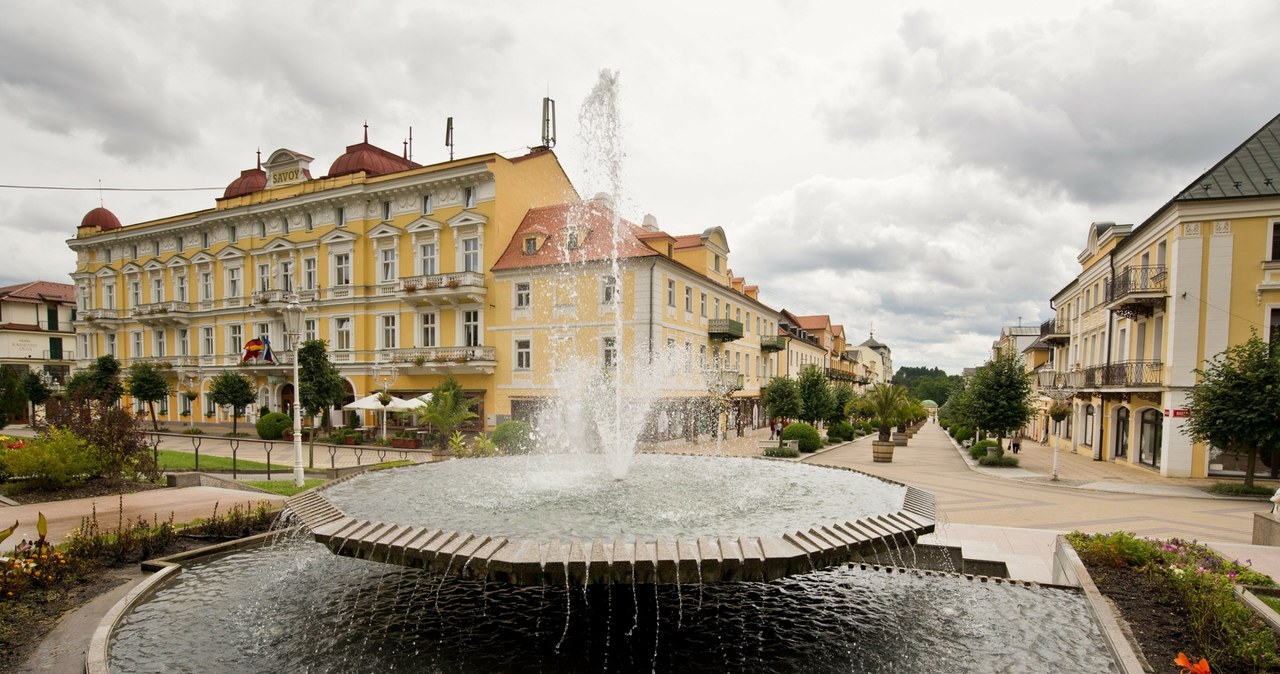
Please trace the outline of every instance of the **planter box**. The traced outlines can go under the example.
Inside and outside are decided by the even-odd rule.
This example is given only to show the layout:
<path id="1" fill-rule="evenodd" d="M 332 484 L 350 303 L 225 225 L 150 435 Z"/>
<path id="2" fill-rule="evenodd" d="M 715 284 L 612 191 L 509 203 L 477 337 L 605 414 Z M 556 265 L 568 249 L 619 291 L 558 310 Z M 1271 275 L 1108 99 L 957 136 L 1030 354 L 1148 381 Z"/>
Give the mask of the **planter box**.
<path id="1" fill-rule="evenodd" d="M 415 438 L 391 438 L 391 445 L 393 448 L 406 449 L 417 449 L 421 447 L 421 443 Z"/>
<path id="2" fill-rule="evenodd" d="M 347 437 L 342 439 L 342 445 L 353 445 L 357 444 L 357 439 L 353 437 Z"/>
<path id="3" fill-rule="evenodd" d="M 287 441 L 293 441 L 294 437 L 292 431 L 287 431 L 282 434 L 282 440 Z M 300 435 L 300 439 L 305 442 L 310 441 L 310 435 L 308 431 L 303 431 Z"/>
<path id="4" fill-rule="evenodd" d="M 906 434 L 898 432 L 894 432 L 892 435 L 892 444 L 899 446 L 906 446 L 908 443 L 908 438 Z"/>
<path id="5" fill-rule="evenodd" d="M 894 449 L 897 443 L 892 442 L 881 442 L 877 440 L 872 442 L 873 450 L 873 461 L 879 463 L 883 462 L 886 463 L 892 461 Z"/>

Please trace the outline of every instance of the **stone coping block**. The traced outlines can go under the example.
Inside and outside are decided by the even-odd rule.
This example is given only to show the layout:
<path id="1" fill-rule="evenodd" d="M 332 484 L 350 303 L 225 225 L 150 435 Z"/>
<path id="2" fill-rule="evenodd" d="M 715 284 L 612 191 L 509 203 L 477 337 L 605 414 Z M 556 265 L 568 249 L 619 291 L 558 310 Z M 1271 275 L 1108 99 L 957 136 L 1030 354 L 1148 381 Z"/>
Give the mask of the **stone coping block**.
<path id="1" fill-rule="evenodd" d="M 818 525 L 773 536 L 590 540 L 544 540 L 518 539 L 358 519 L 345 514 L 323 497 L 326 485 L 287 499 L 286 506 L 311 530 L 313 537 L 337 555 L 427 570 L 434 573 L 528 586 L 630 583 L 655 584 L 770 580 L 862 559 L 914 544 L 919 536 L 933 532 L 936 524 L 934 497 L 928 492 L 877 477 L 881 481 L 906 487 L 902 510 L 849 521 Z M 822 467 L 833 471 L 850 468 Z"/>

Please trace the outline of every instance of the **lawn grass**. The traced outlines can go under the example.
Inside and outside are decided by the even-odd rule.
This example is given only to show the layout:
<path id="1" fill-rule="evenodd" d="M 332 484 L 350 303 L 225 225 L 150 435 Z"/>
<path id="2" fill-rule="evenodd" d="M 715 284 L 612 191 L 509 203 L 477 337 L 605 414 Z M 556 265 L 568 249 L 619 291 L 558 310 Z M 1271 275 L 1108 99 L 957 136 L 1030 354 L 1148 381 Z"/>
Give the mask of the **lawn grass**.
<path id="1" fill-rule="evenodd" d="M 195 455 L 190 452 L 170 450 L 159 450 L 159 468 L 163 471 L 178 472 L 195 470 Z M 200 471 L 232 471 L 232 459 L 228 457 L 205 455 L 200 457 Z M 269 466 L 265 463 L 241 459 L 236 462 L 237 470 L 266 470 Z M 271 470 L 284 472 L 292 470 L 291 466 L 276 464 L 271 464 Z"/>
<path id="2" fill-rule="evenodd" d="M 1241 482 L 1216 482 L 1208 491 L 1213 494 L 1233 496 L 1270 496 L 1275 492 L 1272 488 L 1256 484 L 1248 488 Z"/>
<path id="3" fill-rule="evenodd" d="M 321 478 L 314 479 L 305 479 L 303 487 L 295 487 L 292 481 L 242 481 L 242 483 L 251 486 L 282 496 L 291 496 L 329 481 Z"/>

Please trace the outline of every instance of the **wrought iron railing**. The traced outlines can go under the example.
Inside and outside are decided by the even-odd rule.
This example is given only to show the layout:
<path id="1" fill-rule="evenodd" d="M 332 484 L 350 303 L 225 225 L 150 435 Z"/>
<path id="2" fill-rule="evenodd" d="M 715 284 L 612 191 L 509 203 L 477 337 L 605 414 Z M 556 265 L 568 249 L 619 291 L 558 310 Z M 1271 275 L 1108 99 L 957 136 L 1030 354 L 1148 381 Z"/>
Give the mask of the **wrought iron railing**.
<path id="1" fill-rule="evenodd" d="M 1062 388 L 1067 387 L 1080 389 L 1115 387 L 1157 386 L 1163 384 L 1163 362 L 1154 360 L 1132 360 L 1085 368 L 1068 372 L 1043 372 L 1039 374 L 1041 388 Z"/>
<path id="2" fill-rule="evenodd" d="M 1113 302 L 1135 293 L 1149 293 L 1168 292 L 1168 279 L 1167 268 L 1163 265 L 1148 266 L 1127 267 L 1123 270 L 1113 279 L 1106 283 L 1106 292 L 1107 302 Z"/>
<path id="3" fill-rule="evenodd" d="M 1070 333 L 1070 321 L 1066 319 L 1060 319 L 1054 318 L 1043 322 L 1040 327 L 1040 336 L 1043 338 L 1052 335 L 1065 335 Z"/>

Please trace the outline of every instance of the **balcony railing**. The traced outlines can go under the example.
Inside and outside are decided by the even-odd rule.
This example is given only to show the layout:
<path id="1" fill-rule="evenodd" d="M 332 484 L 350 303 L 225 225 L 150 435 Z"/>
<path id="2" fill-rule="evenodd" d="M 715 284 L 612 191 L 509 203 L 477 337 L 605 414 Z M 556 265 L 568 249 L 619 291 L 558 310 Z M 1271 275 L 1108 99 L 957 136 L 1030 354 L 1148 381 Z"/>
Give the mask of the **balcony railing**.
<path id="1" fill-rule="evenodd" d="M 723 393 L 730 393 L 734 391 L 741 390 L 744 386 L 744 376 L 736 370 L 709 370 L 704 373 L 707 380 L 708 389 L 714 392 Z"/>
<path id="2" fill-rule="evenodd" d="M 1163 361 L 1147 360 L 1120 361 L 1119 362 L 1066 372 L 1045 371 L 1038 373 L 1040 388 L 1059 388 L 1092 389 L 1108 387 L 1141 387 L 1158 386 L 1163 383 Z"/>
<path id="3" fill-rule="evenodd" d="M 1041 324 L 1040 329 L 1040 335 L 1041 339 L 1047 342 L 1052 341 L 1060 341 L 1064 342 L 1069 340 L 1070 330 L 1070 320 L 1054 318 L 1048 320 Z"/>
<path id="4" fill-rule="evenodd" d="M 401 299 L 414 304 L 441 305 L 478 301 L 486 292 L 484 273 L 470 271 L 416 276 L 401 279 L 396 293 Z"/>
<path id="5" fill-rule="evenodd" d="M 1168 279 L 1167 268 L 1161 264 L 1154 266 L 1145 266 L 1129 267 L 1123 270 L 1113 279 L 1106 284 L 1106 295 L 1108 303 L 1120 301 L 1131 295 L 1138 294 L 1163 295 L 1168 292 Z"/>
<path id="6" fill-rule="evenodd" d="M 781 336 L 765 336 L 760 338 L 760 347 L 762 351 L 780 351 L 785 349 L 785 338 Z"/>
<path id="7" fill-rule="evenodd" d="M 744 333 L 742 323 L 731 319 L 710 319 L 708 322 L 708 334 L 711 339 L 721 341 L 730 341 L 742 338 Z"/>
<path id="8" fill-rule="evenodd" d="M 97 309 L 88 309 L 80 313 L 78 319 L 91 322 L 99 320 L 114 320 L 121 317 L 117 309 L 107 309 L 99 308 Z"/>
<path id="9" fill-rule="evenodd" d="M 496 362 L 496 351 L 494 347 L 486 346 L 476 346 L 472 347 L 430 347 L 403 349 L 394 349 L 383 352 L 385 361 L 404 366 L 421 367 L 440 367 L 460 364 L 479 363 L 491 365 Z"/>
<path id="10" fill-rule="evenodd" d="M 827 379 L 832 381 L 843 382 L 854 382 L 857 378 L 853 372 L 834 368 L 826 368 L 825 371 Z"/>

